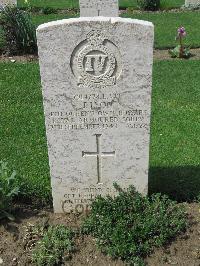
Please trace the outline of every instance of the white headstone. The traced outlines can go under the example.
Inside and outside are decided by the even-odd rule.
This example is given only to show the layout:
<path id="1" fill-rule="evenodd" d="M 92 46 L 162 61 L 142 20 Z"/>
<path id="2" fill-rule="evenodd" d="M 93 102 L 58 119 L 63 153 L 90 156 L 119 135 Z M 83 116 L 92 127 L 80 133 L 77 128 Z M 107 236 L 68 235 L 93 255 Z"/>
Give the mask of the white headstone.
<path id="1" fill-rule="evenodd" d="M 80 212 L 87 211 L 92 200 L 98 195 L 116 195 L 113 186 L 113 182 L 118 183 L 122 188 L 126 188 L 130 185 L 134 185 L 139 192 L 146 194 L 148 189 L 149 138 L 150 134 L 151 91 L 153 52 L 153 37 L 154 33 L 152 23 L 143 21 L 119 18 L 95 17 L 97 18 L 78 18 L 47 23 L 40 26 L 37 30 L 38 46 L 39 52 L 45 114 L 46 129 L 53 195 L 54 207 L 55 212 Z"/>
<path id="2" fill-rule="evenodd" d="M 200 0 L 185 0 L 185 6 L 196 6 L 200 5 Z"/>
<path id="3" fill-rule="evenodd" d="M 79 0 L 80 8 L 80 16 L 83 17 L 106 16 L 104 17 L 118 17 L 119 13 L 119 11 L 118 0 Z"/>
<path id="4" fill-rule="evenodd" d="M 0 7 L 4 7 L 8 5 L 17 5 L 17 0 L 0 0 Z"/>

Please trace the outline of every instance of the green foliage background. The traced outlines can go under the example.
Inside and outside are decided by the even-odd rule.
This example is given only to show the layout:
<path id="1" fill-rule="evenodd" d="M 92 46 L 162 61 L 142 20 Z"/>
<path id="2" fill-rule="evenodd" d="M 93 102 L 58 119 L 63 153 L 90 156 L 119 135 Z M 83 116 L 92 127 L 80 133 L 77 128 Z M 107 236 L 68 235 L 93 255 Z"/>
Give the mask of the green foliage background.
<path id="1" fill-rule="evenodd" d="M 50 7 L 63 9 L 68 8 L 74 8 L 74 7 L 78 8 L 79 6 L 79 1 L 77 0 L 34 0 L 29 0 L 29 4 L 32 6 L 41 7 L 46 7 L 46 6 Z M 184 0 L 161 0 L 161 5 L 164 7 L 179 7 L 183 5 L 184 4 Z M 119 3 L 120 7 L 124 8 L 125 7 L 137 7 L 137 0 L 119 0 Z M 18 0 L 18 7 L 27 6 L 24 1 L 25 0 Z"/>

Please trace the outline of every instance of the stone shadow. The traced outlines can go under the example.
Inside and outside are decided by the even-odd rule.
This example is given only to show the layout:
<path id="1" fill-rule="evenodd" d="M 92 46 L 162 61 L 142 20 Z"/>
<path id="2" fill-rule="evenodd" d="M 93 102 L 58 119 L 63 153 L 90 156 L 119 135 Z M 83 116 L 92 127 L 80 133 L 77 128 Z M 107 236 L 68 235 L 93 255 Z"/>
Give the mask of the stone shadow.
<path id="1" fill-rule="evenodd" d="M 155 193 L 159 193 L 166 194 L 172 199 L 179 201 L 191 201 L 196 199 L 200 194 L 200 167 L 188 166 L 179 166 L 174 168 L 160 167 L 150 167 L 149 176 L 149 194 Z"/>

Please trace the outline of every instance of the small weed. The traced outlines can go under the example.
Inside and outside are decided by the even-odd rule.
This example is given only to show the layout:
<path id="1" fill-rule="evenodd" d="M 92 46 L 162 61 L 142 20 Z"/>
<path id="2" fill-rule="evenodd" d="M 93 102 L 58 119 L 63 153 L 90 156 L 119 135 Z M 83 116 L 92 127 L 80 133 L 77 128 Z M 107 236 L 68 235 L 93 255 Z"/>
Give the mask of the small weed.
<path id="1" fill-rule="evenodd" d="M 138 265 L 144 265 L 142 259 L 152 251 L 154 247 L 158 247 L 164 245 L 167 241 L 171 239 L 186 228 L 186 217 L 184 209 L 168 198 L 159 194 L 154 195 L 151 197 L 144 197 L 137 192 L 134 187 L 130 187 L 127 192 L 122 190 L 115 184 L 115 188 L 119 191 L 119 195 L 113 199 L 109 196 L 105 198 L 99 197 L 93 202 L 91 214 L 86 219 L 83 225 L 83 232 L 90 234 L 97 238 L 97 243 L 101 250 L 106 253 L 115 258 L 120 258 L 129 263 L 135 263 Z"/>
<path id="2" fill-rule="evenodd" d="M 74 249 L 74 245 L 73 241 L 74 233 L 71 229 L 69 229 L 62 225 L 58 225 L 56 226 L 50 226 L 46 232 L 45 232 L 43 237 L 36 245 L 35 249 L 33 250 L 32 257 L 33 262 L 38 266 L 44 266 L 46 265 L 51 266 L 60 265 L 64 261 L 69 260 L 71 253 Z"/>
<path id="3" fill-rule="evenodd" d="M 6 162 L 0 161 L 0 219 L 5 218 L 7 218 L 11 220 L 14 220 L 14 218 L 11 214 L 10 212 L 11 210 L 11 204 L 14 197 L 18 195 L 19 191 L 19 189 L 16 177 L 16 172 L 14 171 L 11 173 L 8 167 Z"/>
<path id="4" fill-rule="evenodd" d="M 32 251 L 35 247 L 37 242 L 43 237 L 44 237 L 45 233 L 47 230 L 49 226 L 48 221 L 44 221 L 44 223 L 40 224 L 33 224 L 27 223 L 29 224 L 25 226 L 25 233 L 23 238 L 24 248 L 29 251 Z"/>
<path id="5" fill-rule="evenodd" d="M 190 49 L 189 47 L 184 47 L 183 40 L 186 35 L 187 34 L 185 29 L 184 27 L 180 27 L 179 29 L 178 27 L 178 33 L 176 37 L 176 41 L 177 40 L 179 41 L 179 45 L 174 48 L 174 49 L 169 51 L 169 52 L 173 58 L 177 58 L 175 57 L 182 58 L 189 58 L 191 56 Z"/>

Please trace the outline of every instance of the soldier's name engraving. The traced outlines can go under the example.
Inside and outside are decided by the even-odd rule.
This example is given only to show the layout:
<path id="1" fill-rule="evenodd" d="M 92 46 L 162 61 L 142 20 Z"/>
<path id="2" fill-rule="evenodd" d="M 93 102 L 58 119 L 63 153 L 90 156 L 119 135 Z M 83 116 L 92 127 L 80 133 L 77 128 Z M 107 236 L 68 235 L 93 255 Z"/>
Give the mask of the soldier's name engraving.
<path id="1" fill-rule="evenodd" d="M 144 109 L 134 107 L 121 100 L 124 97 L 119 94 L 113 93 L 101 94 L 77 94 L 72 97 L 72 102 L 73 106 L 71 110 L 67 111 L 60 111 L 58 110 L 49 112 L 49 119 L 48 130 L 84 130 L 101 129 L 118 128 L 119 124 L 123 123 L 125 127 L 135 129 L 144 129 L 149 127 L 148 120 L 148 111 Z M 79 107 L 76 109 L 73 107 Z"/>

